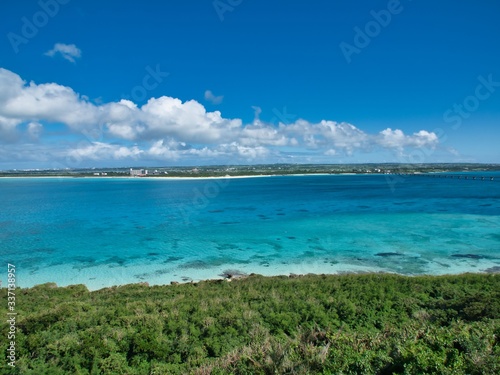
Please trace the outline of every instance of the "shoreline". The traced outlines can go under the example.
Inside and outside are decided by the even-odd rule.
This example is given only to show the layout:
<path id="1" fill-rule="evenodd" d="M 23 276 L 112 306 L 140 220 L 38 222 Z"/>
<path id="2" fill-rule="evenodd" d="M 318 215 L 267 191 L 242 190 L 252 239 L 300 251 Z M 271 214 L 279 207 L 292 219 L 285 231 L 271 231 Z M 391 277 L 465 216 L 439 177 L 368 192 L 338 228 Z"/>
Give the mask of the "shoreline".
<path id="1" fill-rule="evenodd" d="M 367 271 L 359 270 L 343 271 L 335 273 L 310 273 L 297 274 L 293 273 L 285 274 L 238 273 L 222 275 L 218 278 L 194 279 L 186 281 L 173 281 L 166 283 L 152 283 L 148 281 L 140 281 L 128 283 L 120 283 L 98 288 L 93 288 L 85 283 L 79 283 L 59 285 L 57 282 L 49 281 L 29 286 L 18 286 L 15 288 L 23 290 L 38 288 L 42 286 L 48 286 L 52 288 L 69 288 L 82 285 L 90 292 L 95 292 L 104 290 L 130 286 L 165 287 L 203 283 L 212 283 L 231 282 L 256 277 L 270 279 L 298 279 L 310 277 L 346 277 L 356 275 L 390 275 L 408 278 L 417 278 L 421 277 L 432 278 L 436 278 L 452 276 L 477 275 L 489 275 L 491 276 L 500 275 L 500 266 L 499 268 L 492 271 L 466 271 L 455 273 L 425 274 L 405 274 L 387 271 Z M 1 287 L 0 289 L 8 289 L 5 287 Z"/>
<path id="2" fill-rule="evenodd" d="M 324 173 L 302 173 L 280 174 L 240 175 L 208 176 L 170 176 L 166 175 L 154 176 L 131 176 L 127 175 L 121 176 L 95 176 L 91 175 L 85 176 L 55 175 L 40 176 L 30 175 L 22 175 L 0 176 L 0 180 L 3 179 L 94 179 L 113 180 L 111 179 L 138 180 L 146 180 L 173 181 L 180 180 L 178 181 L 201 180 L 228 179 L 266 178 L 273 177 L 295 177 L 318 176 L 399 176 L 399 173 L 373 173 L 369 172 L 357 173 L 352 172 L 334 173 L 322 172 Z M 436 175 L 437 174 L 469 174 L 496 173 L 500 170 L 487 170 L 483 171 L 441 171 L 417 172 L 406 174 L 409 176 Z"/>
<path id="3" fill-rule="evenodd" d="M 18 276 L 18 288 L 27 289 L 46 284 L 54 284 L 60 287 L 69 287 L 73 285 L 83 285 L 90 291 L 95 291 L 103 289 L 128 285 L 134 285 L 163 286 L 185 284 L 194 284 L 202 282 L 219 282 L 243 279 L 256 275 L 267 278 L 298 278 L 306 276 L 335 276 L 358 275 L 376 274 L 397 275 L 405 277 L 436 277 L 469 274 L 488 275 L 495 275 L 500 274 L 500 266 L 491 266 L 487 268 L 480 269 L 468 266 L 457 267 L 452 270 L 446 269 L 435 269 L 429 272 L 419 273 L 405 273 L 389 270 L 383 267 L 376 267 L 345 265 L 328 270 L 319 266 L 305 267 L 298 265 L 288 265 L 289 273 L 277 268 L 255 267 L 247 268 L 243 267 L 239 268 L 221 267 L 216 271 L 212 268 L 188 276 L 167 277 L 153 273 L 143 278 L 131 278 L 126 276 L 121 279 L 119 277 L 107 279 L 106 281 L 114 280 L 114 283 L 104 282 L 99 284 L 98 280 L 103 280 L 96 277 L 84 279 L 92 274 L 80 275 L 80 280 L 73 278 L 62 281 L 44 281 L 28 283 L 28 286 L 19 286 L 20 274 Z"/>
<path id="4" fill-rule="evenodd" d="M 303 174 L 276 174 L 254 175 L 243 175 L 233 176 L 229 175 L 223 176 L 199 176 L 201 177 L 189 176 L 184 177 L 176 176 L 159 176 L 155 177 L 149 176 L 140 177 L 130 176 L 56 176 L 58 175 L 50 176 L 0 176 L 0 179 L 14 179 L 18 178 L 41 179 L 118 179 L 149 180 L 201 180 L 224 179 L 235 179 L 254 178 L 277 177 L 285 177 L 289 176 L 292 177 L 315 176 L 353 176 L 360 175 L 358 176 L 377 175 L 385 175 L 380 173 L 307 173 Z"/>

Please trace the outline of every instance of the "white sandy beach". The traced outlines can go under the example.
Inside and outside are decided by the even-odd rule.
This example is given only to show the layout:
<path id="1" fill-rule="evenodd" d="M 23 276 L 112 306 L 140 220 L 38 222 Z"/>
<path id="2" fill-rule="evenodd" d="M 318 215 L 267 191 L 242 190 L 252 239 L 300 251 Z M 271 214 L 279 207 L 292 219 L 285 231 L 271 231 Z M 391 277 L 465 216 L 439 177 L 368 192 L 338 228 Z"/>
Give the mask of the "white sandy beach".
<path id="1" fill-rule="evenodd" d="M 247 275 L 253 273 L 265 276 L 281 276 L 313 274 L 379 273 L 399 273 L 387 268 L 341 263 L 333 264 L 320 261 L 306 261 L 302 263 L 271 263 L 263 265 L 255 263 L 247 264 L 225 264 L 201 269 L 197 268 L 183 268 L 181 264 L 166 265 L 154 263 L 136 263 L 120 266 L 111 266 L 103 264 L 79 269 L 75 269 L 73 264 L 56 265 L 46 269 L 42 269 L 27 275 L 21 272 L 18 276 L 18 286 L 23 287 L 29 287 L 48 282 L 54 282 L 59 286 L 65 286 L 77 284 L 84 284 L 90 290 L 95 290 L 116 285 L 121 285 L 146 282 L 150 285 L 165 285 L 174 282 L 182 283 L 221 279 L 224 272 L 228 270 L 234 270 Z M 451 263 L 448 259 L 449 268 L 443 268 L 438 261 L 429 264 L 427 270 L 424 274 L 431 275 L 461 274 L 471 272 L 481 272 L 497 264 L 489 260 L 455 259 Z"/>

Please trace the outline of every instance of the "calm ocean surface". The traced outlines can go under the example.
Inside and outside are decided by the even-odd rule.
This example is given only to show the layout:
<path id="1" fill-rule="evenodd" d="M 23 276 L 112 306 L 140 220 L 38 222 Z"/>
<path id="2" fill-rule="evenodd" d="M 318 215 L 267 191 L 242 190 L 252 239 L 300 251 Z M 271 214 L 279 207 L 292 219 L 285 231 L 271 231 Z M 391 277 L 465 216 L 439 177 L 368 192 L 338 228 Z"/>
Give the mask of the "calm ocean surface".
<path id="1" fill-rule="evenodd" d="M 3 263 L 16 264 L 18 285 L 24 287 L 46 282 L 55 282 L 59 285 L 82 283 L 93 289 L 119 284 L 147 281 L 152 284 L 215 278 L 228 269 L 265 275 L 373 271 L 393 272 L 410 275 L 473 272 L 489 272 L 500 267 L 500 172 L 468 174 L 469 179 L 447 179 L 428 176 L 303 176 L 191 180 L 96 178 L 0 178 L 0 254 Z M 472 176 L 489 176 L 486 180 L 472 180 Z M 6 266 L 0 277 L 5 282 Z"/>

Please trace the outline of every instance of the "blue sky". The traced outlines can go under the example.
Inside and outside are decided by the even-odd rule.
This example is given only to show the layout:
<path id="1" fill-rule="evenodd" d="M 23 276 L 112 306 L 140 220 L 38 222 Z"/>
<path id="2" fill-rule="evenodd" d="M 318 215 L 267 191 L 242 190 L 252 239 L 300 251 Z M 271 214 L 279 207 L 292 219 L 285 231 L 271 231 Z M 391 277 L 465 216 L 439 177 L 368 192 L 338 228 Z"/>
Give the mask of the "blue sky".
<path id="1" fill-rule="evenodd" d="M 57 0 L 25 1 L 3 0 L 0 16 L 0 169 L 21 168 L 64 168 L 151 165 L 247 164 L 273 162 L 296 163 L 425 162 L 500 162 L 500 48 L 500 3 L 493 0 L 465 1 L 396 0 L 374 1 L 279 1 L 245 0 L 127 1 Z"/>

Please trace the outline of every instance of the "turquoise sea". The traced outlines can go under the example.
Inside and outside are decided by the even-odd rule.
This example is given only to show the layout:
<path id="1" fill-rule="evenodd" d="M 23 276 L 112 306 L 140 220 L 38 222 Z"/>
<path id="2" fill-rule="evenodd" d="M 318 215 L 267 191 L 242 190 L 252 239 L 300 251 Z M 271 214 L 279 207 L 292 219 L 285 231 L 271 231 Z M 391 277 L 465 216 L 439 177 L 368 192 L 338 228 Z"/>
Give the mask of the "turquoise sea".
<path id="1" fill-rule="evenodd" d="M 273 177 L 181 180 L 158 178 L 0 178 L 0 251 L 2 262 L 16 264 L 18 285 L 24 287 L 53 281 L 60 285 L 83 283 L 91 289 L 144 281 L 155 284 L 216 278 L 225 271 L 271 275 L 296 273 L 393 272 L 409 275 L 473 272 L 492 272 L 500 268 L 500 172 L 460 174 L 462 179 L 439 178 L 435 175 L 408 176 L 356 175 L 279 176 Z M 6 280 L 6 266 L 0 278 Z"/>

